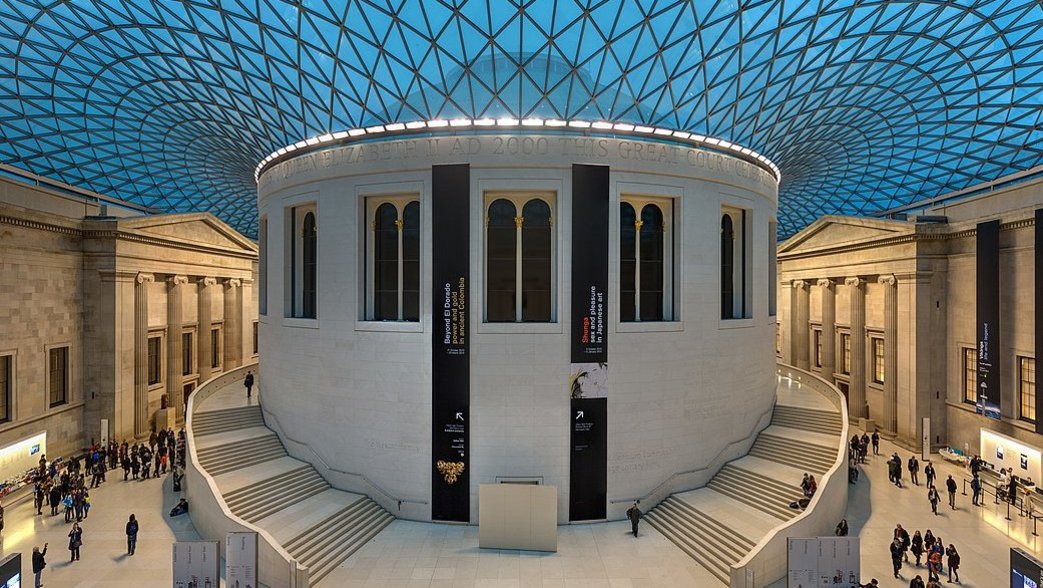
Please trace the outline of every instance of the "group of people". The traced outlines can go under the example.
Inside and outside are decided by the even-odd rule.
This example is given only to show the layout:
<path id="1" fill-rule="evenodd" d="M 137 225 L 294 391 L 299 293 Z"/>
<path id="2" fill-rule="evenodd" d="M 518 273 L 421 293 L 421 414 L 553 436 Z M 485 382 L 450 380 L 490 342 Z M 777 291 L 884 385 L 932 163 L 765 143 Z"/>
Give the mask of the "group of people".
<path id="1" fill-rule="evenodd" d="M 91 505 L 89 489 L 98 488 L 105 481 L 107 472 L 121 466 L 124 471 L 124 480 L 157 477 L 170 471 L 174 481 L 174 490 L 178 492 L 186 455 L 186 437 L 183 428 L 177 435 L 171 428 L 152 433 L 147 443 L 110 442 L 106 444 L 94 443 L 82 457 L 72 457 L 65 468 L 59 469 L 59 463 L 47 461 L 45 456 L 41 456 L 38 469 L 34 477 L 34 505 L 38 515 L 43 515 L 43 506 L 50 506 L 50 516 L 57 516 L 60 508 L 64 507 L 65 523 L 73 523 L 68 533 L 71 563 L 80 559 L 80 549 L 84 542 L 84 530 L 79 524 L 88 517 Z M 47 542 L 42 547 L 33 547 L 32 566 L 36 587 L 42 586 L 42 572 L 46 566 Z M 140 525 L 135 516 L 131 513 L 125 527 L 128 557 L 135 554 Z M 170 516 L 187 512 L 187 502 L 182 498 Z M 87 474 L 91 476 L 89 488 L 86 479 Z"/>
<path id="2" fill-rule="evenodd" d="M 926 566 L 928 578 L 927 582 L 940 582 L 944 562 L 949 582 L 959 582 L 960 555 L 956 547 L 951 543 L 947 547 L 941 537 L 935 537 L 929 528 L 923 535 L 917 529 L 911 537 L 901 525 L 897 525 L 894 531 L 890 551 L 895 578 L 899 578 L 903 563 L 909 562 L 909 553 L 912 553 L 917 568 L 921 567 L 921 560 Z M 925 582 L 920 574 L 915 574 L 910 583 L 910 588 L 925 588 Z"/>

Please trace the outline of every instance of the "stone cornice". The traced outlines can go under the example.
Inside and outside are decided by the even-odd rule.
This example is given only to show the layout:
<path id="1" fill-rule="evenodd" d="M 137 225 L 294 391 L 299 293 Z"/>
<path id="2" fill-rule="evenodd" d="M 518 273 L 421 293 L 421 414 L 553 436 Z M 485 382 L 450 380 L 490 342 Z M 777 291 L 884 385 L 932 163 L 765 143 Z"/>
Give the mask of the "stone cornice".
<path id="1" fill-rule="evenodd" d="M 69 227 L 56 224 L 3 215 L 0 215 L 0 224 L 6 224 L 30 229 L 57 233 L 69 236 L 82 237 L 82 230 L 74 227 Z"/>

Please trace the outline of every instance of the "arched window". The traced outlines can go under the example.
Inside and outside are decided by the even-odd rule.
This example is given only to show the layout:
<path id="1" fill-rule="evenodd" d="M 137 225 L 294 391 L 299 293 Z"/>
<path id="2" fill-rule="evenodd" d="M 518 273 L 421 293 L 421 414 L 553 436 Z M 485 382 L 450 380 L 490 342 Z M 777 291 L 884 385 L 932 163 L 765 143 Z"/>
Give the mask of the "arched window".
<path id="1" fill-rule="evenodd" d="M 734 318 L 734 238 L 733 223 L 730 214 L 724 213 L 721 220 L 721 319 L 728 319 Z"/>
<path id="2" fill-rule="evenodd" d="M 488 206 L 487 243 L 486 294 L 486 318 L 488 322 L 514 322 L 516 318 L 517 285 L 518 281 L 517 254 L 519 237 L 517 227 L 521 220 L 516 214 L 515 203 L 505 199 L 497 199 Z"/>
<path id="3" fill-rule="evenodd" d="M 669 229 L 673 215 L 673 201 L 669 198 L 642 196 L 622 196 L 620 208 L 620 320 L 624 322 L 673 320 L 673 288 L 672 243 Z"/>
<path id="4" fill-rule="evenodd" d="M 552 275 L 551 248 L 551 210 L 549 205 L 541 199 L 532 199 L 523 206 L 521 271 L 522 279 L 522 306 L 521 321 L 526 322 L 549 322 L 551 318 Z"/>
<path id="5" fill-rule="evenodd" d="M 366 205 L 369 233 L 366 246 L 366 299 L 365 320 L 419 322 L 420 310 L 420 248 L 421 244 L 420 225 L 421 221 L 420 202 L 412 196 L 384 196 L 367 198 Z"/>
<path id="6" fill-rule="evenodd" d="M 302 230 L 303 277 L 302 288 L 302 318 L 316 318 L 317 253 L 317 240 L 316 221 L 314 212 L 305 213 Z"/>

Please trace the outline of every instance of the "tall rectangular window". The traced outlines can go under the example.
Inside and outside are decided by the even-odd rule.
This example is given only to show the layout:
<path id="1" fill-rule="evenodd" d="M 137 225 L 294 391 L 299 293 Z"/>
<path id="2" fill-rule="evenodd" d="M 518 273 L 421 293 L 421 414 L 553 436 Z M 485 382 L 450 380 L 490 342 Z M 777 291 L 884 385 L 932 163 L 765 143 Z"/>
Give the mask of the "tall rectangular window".
<path id="1" fill-rule="evenodd" d="M 620 204 L 620 320 L 626 322 L 674 320 L 673 307 L 674 278 L 673 259 L 673 229 L 674 203 L 672 198 L 641 196 L 622 196 Z"/>
<path id="2" fill-rule="evenodd" d="M 818 368 L 822 368 L 822 333 L 821 329 L 813 329 L 813 350 L 814 366 Z"/>
<path id="3" fill-rule="evenodd" d="M 219 368 L 221 364 L 222 353 L 221 348 L 221 331 L 219 327 L 213 327 L 210 332 L 211 348 L 211 368 Z"/>
<path id="4" fill-rule="evenodd" d="M 775 344 L 775 351 L 777 356 L 780 356 L 782 352 L 782 336 L 781 325 L 778 323 L 776 323 Z"/>
<path id="5" fill-rule="evenodd" d="M 11 420 L 11 403 L 13 387 L 13 358 L 10 354 L 5 356 L 0 356 L 0 422 L 7 422 Z"/>
<path id="6" fill-rule="evenodd" d="M 722 207 L 720 218 L 720 287 L 721 319 L 752 318 L 752 293 L 750 270 L 752 266 L 750 251 L 750 212 L 746 209 Z"/>
<path id="7" fill-rule="evenodd" d="M 977 404 L 977 368 L 978 356 L 976 348 L 963 348 L 962 352 L 963 356 L 962 360 L 963 378 L 963 399 L 965 403 L 973 404 Z"/>
<path id="8" fill-rule="evenodd" d="M 68 389 L 69 385 L 68 376 L 68 360 L 69 358 L 68 347 L 59 347 L 50 349 L 48 355 L 48 393 L 49 407 L 54 407 L 65 404 L 68 400 Z"/>
<path id="9" fill-rule="evenodd" d="M 161 383 L 162 360 L 161 351 L 161 337 L 155 336 L 147 338 L 147 366 L 148 372 L 147 381 L 149 386 Z"/>
<path id="10" fill-rule="evenodd" d="M 193 360 L 194 356 L 193 349 L 193 337 L 191 332 L 182 333 L 182 375 L 190 375 L 194 373 L 193 366 Z"/>
<path id="11" fill-rule="evenodd" d="M 259 259 L 258 266 L 258 282 L 259 288 L 258 297 L 259 315 L 267 315 L 268 287 L 267 279 L 268 273 L 268 221 L 266 217 L 261 217 L 259 221 L 258 240 Z"/>
<path id="12" fill-rule="evenodd" d="M 519 193 L 486 194 L 485 271 L 485 314 L 487 322 L 550 322 L 554 321 L 555 263 L 554 230 L 554 195 L 545 193 Z"/>
<path id="13" fill-rule="evenodd" d="M 884 343 L 884 339 L 877 337 L 871 337 L 872 363 L 872 368 L 873 382 L 879 384 L 883 384 L 885 376 Z"/>
<path id="14" fill-rule="evenodd" d="M 289 226 L 291 227 L 289 265 L 290 287 L 289 316 L 295 318 L 317 319 L 317 280 L 318 276 L 317 253 L 317 214 L 315 204 L 292 207 L 289 211 Z"/>
<path id="15" fill-rule="evenodd" d="M 1018 362 L 1019 384 L 1018 388 L 1019 396 L 1019 415 L 1022 420 L 1034 423 L 1036 422 L 1035 363 L 1034 358 L 1024 357 L 1018 357 Z"/>
<path id="16" fill-rule="evenodd" d="M 768 312 L 769 316 L 777 316 L 777 291 L 778 287 L 777 266 L 777 222 L 773 220 L 768 223 Z"/>
<path id="17" fill-rule="evenodd" d="M 257 355 L 259 352 L 259 323 L 256 321 L 254 321 L 252 331 L 252 351 L 253 355 Z"/>
<path id="18" fill-rule="evenodd" d="M 366 244 L 365 265 L 366 301 L 365 312 L 366 320 L 418 322 L 420 314 L 420 279 L 421 211 L 418 196 L 414 195 L 370 197 L 366 199 Z"/>
<path id="19" fill-rule="evenodd" d="M 840 336 L 841 361 L 842 371 L 843 374 L 851 374 L 851 335 L 848 333 L 841 333 Z"/>

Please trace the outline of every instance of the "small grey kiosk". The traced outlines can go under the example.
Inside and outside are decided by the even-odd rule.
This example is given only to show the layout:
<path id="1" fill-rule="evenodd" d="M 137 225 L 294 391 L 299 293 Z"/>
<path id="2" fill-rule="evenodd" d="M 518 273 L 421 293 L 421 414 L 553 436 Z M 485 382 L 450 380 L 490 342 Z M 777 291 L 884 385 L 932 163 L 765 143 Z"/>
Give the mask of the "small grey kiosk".
<path id="1" fill-rule="evenodd" d="M 534 484 L 502 483 L 498 484 L 483 484 L 479 486 L 479 548 L 510 549 L 553 552 L 557 552 L 557 487 Z"/>

